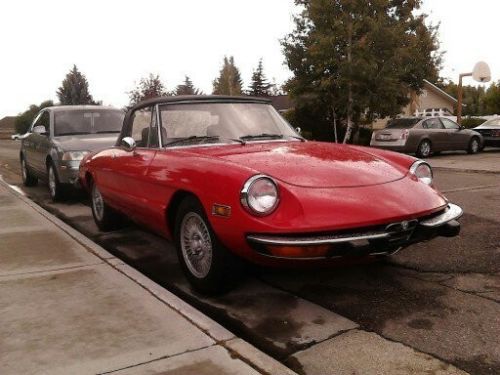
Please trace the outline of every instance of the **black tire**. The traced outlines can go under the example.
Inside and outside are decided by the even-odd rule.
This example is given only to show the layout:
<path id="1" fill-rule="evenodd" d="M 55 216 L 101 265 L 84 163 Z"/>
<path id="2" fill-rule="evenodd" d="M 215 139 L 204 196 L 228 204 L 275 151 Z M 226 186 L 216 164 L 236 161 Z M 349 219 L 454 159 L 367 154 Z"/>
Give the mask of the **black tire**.
<path id="1" fill-rule="evenodd" d="M 481 151 L 481 146 L 480 141 L 478 137 L 472 137 L 468 144 L 467 153 L 470 154 L 475 154 Z"/>
<path id="2" fill-rule="evenodd" d="M 121 215 L 104 202 L 104 200 L 96 184 L 91 181 L 90 191 L 91 199 L 91 205 L 92 213 L 95 223 L 100 230 L 105 232 L 114 230 L 119 229 L 122 225 Z"/>
<path id="3" fill-rule="evenodd" d="M 47 166 L 47 177 L 49 189 L 49 194 L 53 202 L 63 201 L 66 197 L 66 188 L 59 182 L 59 178 L 57 172 L 57 170 L 53 162 L 49 162 Z"/>
<path id="4" fill-rule="evenodd" d="M 432 146 L 431 142 L 427 139 L 423 139 L 418 145 L 416 153 L 417 157 L 422 158 L 426 158 L 431 156 L 432 150 Z"/>
<path id="5" fill-rule="evenodd" d="M 23 185 L 28 187 L 35 186 L 38 184 L 38 178 L 35 176 L 33 174 L 30 170 L 23 156 L 22 155 L 21 159 L 21 163 L 22 177 Z"/>
<path id="6" fill-rule="evenodd" d="M 188 280 L 194 289 L 204 294 L 214 295 L 223 293 L 235 286 L 242 269 L 240 260 L 226 249 L 220 242 L 212 229 L 201 204 L 195 197 L 187 197 L 181 203 L 176 213 L 175 226 L 175 242 L 179 261 L 184 272 Z M 191 249 L 191 259 L 193 259 L 193 252 L 200 252 L 194 256 L 201 255 L 195 261 L 191 261 L 188 255 L 190 246 L 194 246 Z M 194 228 L 191 232 L 193 236 L 189 236 L 188 227 L 189 222 L 191 224 L 190 228 Z M 207 259 L 207 248 L 210 253 L 209 262 Z M 193 264 L 197 262 L 206 264 L 205 266 Z M 184 242 L 182 239 L 182 232 L 184 232 Z M 210 247 L 206 247 L 208 242 Z M 202 272 L 198 270 L 204 268 Z M 198 232 L 195 230 L 202 229 Z M 209 241 L 205 240 L 209 237 Z M 199 234 L 198 238 L 195 237 Z"/>

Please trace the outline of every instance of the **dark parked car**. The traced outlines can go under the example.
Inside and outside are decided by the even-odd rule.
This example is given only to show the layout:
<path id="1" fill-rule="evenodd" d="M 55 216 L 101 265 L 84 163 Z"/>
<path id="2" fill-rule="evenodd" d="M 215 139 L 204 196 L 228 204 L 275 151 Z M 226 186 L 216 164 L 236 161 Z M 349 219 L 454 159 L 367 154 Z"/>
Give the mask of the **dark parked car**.
<path id="1" fill-rule="evenodd" d="M 463 128 L 455 122 L 445 117 L 410 117 L 406 118 L 399 118 L 390 120 L 385 129 L 374 131 L 371 138 L 370 146 L 377 147 L 407 153 L 414 153 L 419 157 L 428 157 L 433 153 L 438 153 L 442 151 L 465 150 L 469 153 L 477 153 L 481 148 L 483 144 L 483 138 L 480 133 L 473 130 Z"/>
<path id="2" fill-rule="evenodd" d="M 48 181 L 51 198 L 57 200 L 62 198 L 69 185 L 78 186 L 78 174 L 80 162 L 86 154 L 110 146 L 114 144 L 122 127 L 124 112 L 115 108 L 99 106 L 59 106 L 45 108 L 38 114 L 26 135 L 22 139 L 20 155 L 23 183 L 27 186 L 32 186 L 37 184 L 39 178 Z"/>
<path id="3" fill-rule="evenodd" d="M 496 117 L 485 122 L 477 127 L 473 129 L 482 135 L 484 139 L 484 146 L 500 147 L 500 117 Z"/>

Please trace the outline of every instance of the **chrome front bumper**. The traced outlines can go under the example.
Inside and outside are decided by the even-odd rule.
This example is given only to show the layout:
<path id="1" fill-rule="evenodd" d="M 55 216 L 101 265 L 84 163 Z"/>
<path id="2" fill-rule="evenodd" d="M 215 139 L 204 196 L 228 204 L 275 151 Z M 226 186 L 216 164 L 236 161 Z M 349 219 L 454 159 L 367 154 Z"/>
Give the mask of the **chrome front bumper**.
<path id="1" fill-rule="evenodd" d="M 460 233 L 460 225 L 456 220 L 462 216 L 463 211 L 459 206 L 449 203 L 445 209 L 437 214 L 420 219 L 408 220 L 390 224 L 383 227 L 365 231 L 312 235 L 289 235 L 251 234 L 246 237 L 250 245 L 258 252 L 266 256 L 266 246 L 297 247 L 303 247 L 323 245 L 332 245 L 332 248 L 342 248 L 346 255 L 350 254 L 349 248 L 358 249 L 364 248 L 370 255 L 393 253 L 411 244 L 431 239 L 437 236 L 453 237 Z M 333 250 L 330 258 L 335 256 Z"/>

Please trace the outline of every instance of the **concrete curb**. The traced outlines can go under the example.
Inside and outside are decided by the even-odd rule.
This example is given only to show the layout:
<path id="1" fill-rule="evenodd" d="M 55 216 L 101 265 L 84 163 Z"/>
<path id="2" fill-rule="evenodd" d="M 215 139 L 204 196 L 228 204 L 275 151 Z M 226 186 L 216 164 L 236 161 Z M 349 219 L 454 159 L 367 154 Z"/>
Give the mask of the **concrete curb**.
<path id="1" fill-rule="evenodd" d="M 5 182 L 0 174 L 0 185 L 6 187 L 8 191 L 55 225 L 84 247 L 88 251 L 100 259 L 105 263 L 130 279 L 156 298 L 178 313 L 219 344 L 251 366 L 264 374 L 297 374 L 290 369 L 245 341 L 239 338 L 219 324 L 179 298 L 135 269 L 131 267 L 79 232 L 26 197 L 20 189 Z"/>

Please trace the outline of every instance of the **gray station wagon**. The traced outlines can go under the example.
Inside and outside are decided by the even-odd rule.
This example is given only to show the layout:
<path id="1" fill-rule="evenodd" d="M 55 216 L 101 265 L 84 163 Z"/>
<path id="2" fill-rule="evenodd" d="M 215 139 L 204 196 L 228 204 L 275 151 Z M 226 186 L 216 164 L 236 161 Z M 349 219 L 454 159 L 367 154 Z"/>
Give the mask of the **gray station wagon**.
<path id="1" fill-rule="evenodd" d="M 386 128 L 379 130 L 373 132 L 370 146 L 407 153 L 415 153 L 418 157 L 425 158 L 443 151 L 465 150 L 469 153 L 476 153 L 481 150 L 484 141 L 482 135 L 473 130 L 463 128 L 455 122 L 445 117 L 409 117 L 407 118 L 398 118 L 390 120 L 387 124 Z"/>
<path id="2" fill-rule="evenodd" d="M 23 183 L 27 186 L 37 185 L 39 178 L 48 182 L 50 196 L 54 201 L 62 199 L 70 186 L 78 187 L 78 174 L 80 162 L 87 153 L 111 146 L 114 144 L 121 130 L 124 116 L 124 111 L 115 108 L 99 106 L 57 106 L 46 108 L 39 112 L 28 132 L 22 139 L 20 155 Z"/>

